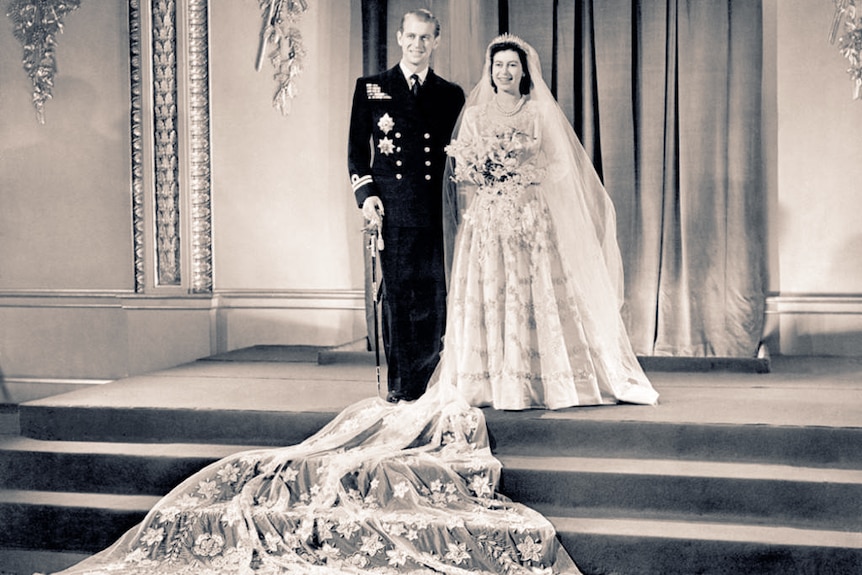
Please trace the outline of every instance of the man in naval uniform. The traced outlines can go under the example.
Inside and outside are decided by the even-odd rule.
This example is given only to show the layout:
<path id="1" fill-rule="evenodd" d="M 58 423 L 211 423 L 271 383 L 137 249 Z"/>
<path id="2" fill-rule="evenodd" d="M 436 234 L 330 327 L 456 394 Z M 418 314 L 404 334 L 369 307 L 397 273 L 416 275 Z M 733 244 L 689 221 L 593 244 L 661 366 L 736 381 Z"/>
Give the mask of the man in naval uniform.
<path id="1" fill-rule="evenodd" d="M 381 230 L 383 249 L 380 253 L 382 273 L 382 319 L 384 348 L 388 367 L 388 402 L 411 401 L 421 396 L 439 359 L 445 322 L 446 291 L 443 250 L 442 213 L 442 184 L 445 161 L 444 147 L 449 143 L 454 125 L 465 101 L 463 89 L 437 76 L 429 67 L 430 59 L 439 42 L 440 23 L 428 10 L 409 11 L 403 17 L 396 37 L 403 55 L 398 65 L 378 75 L 360 78 L 356 82 L 349 129 L 348 166 L 355 198 L 369 224 Z"/>

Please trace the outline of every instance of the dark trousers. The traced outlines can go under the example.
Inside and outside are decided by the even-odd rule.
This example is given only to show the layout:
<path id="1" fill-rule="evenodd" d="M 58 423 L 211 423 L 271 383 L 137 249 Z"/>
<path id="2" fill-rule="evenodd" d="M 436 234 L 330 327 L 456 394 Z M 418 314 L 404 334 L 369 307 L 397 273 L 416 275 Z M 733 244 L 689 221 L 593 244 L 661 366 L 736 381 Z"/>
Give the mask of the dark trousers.
<path id="1" fill-rule="evenodd" d="M 442 231 L 438 229 L 394 227 L 383 225 L 384 250 L 379 252 L 383 279 L 382 288 L 382 320 L 384 348 L 388 366 L 388 387 L 390 392 L 403 398 L 414 399 L 422 395 L 439 360 L 445 323 L 446 293 Z"/>

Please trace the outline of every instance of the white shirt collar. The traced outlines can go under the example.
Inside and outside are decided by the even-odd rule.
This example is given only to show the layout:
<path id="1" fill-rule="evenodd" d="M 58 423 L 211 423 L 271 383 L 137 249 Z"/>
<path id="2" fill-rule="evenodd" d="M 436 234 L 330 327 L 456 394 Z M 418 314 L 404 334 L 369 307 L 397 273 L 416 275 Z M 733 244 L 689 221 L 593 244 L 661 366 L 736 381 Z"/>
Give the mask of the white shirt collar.
<path id="1" fill-rule="evenodd" d="M 410 77 L 415 73 L 419 77 L 420 85 L 424 85 L 427 75 L 429 71 L 429 67 L 425 67 L 422 71 L 411 72 L 402 61 L 399 65 L 402 72 L 409 86 L 412 82 L 411 83 Z"/>

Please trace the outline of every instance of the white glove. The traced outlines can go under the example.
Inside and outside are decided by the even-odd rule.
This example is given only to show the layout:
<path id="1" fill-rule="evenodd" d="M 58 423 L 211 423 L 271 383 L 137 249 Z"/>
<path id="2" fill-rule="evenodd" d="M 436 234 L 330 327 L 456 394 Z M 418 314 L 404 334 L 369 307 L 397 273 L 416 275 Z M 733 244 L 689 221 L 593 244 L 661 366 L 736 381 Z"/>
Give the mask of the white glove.
<path id="1" fill-rule="evenodd" d="M 364 201 L 361 208 L 365 218 L 369 223 L 369 228 L 380 228 L 382 224 L 382 218 L 384 214 L 384 207 L 382 202 L 378 196 L 369 196 Z"/>

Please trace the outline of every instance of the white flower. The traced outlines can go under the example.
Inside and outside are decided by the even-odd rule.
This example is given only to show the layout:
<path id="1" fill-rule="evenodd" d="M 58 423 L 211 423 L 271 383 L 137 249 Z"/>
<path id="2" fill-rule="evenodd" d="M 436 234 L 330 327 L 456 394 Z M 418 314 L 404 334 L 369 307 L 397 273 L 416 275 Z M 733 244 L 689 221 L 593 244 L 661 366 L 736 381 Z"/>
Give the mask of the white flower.
<path id="1" fill-rule="evenodd" d="M 157 529 L 153 528 L 148 528 L 144 534 L 142 535 L 141 539 L 147 546 L 156 545 L 162 541 L 164 537 L 164 529 L 162 528 Z"/>
<path id="2" fill-rule="evenodd" d="M 283 543 L 283 539 L 278 535 L 270 532 L 265 534 L 265 545 L 268 551 L 272 552 L 276 552 Z"/>
<path id="3" fill-rule="evenodd" d="M 298 474 L 297 470 L 291 467 L 288 467 L 281 471 L 281 478 L 288 482 L 293 482 L 296 478 Z"/>
<path id="4" fill-rule="evenodd" d="M 393 549 L 386 552 L 386 553 L 389 558 L 389 564 L 392 566 L 401 566 L 405 564 L 408 557 L 406 552 L 400 549 Z"/>
<path id="5" fill-rule="evenodd" d="M 388 113 L 385 113 L 379 120 L 377 125 L 383 133 L 387 135 L 393 129 L 395 124 L 394 121 Z"/>
<path id="6" fill-rule="evenodd" d="M 466 548 L 466 544 L 456 543 L 449 545 L 447 554 L 445 555 L 445 559 L 459 565 L 470 557 L 470 556 Z"/>
<path id="7" fill-rule="evenodd" d="M 393 493 L 395 497 L 402 498 L 406 495 L 409 490 L 409 485 L 406 481 L 402 481 L 394 486 Z"/>
<path id="8" fill-rule="evenodd" d="M 338 524 L 336 530 L 340 535 L 346 539 L 350 539 L 355 532 L 358 531 L 359 527 L 356 522 L 344 521 Z"/>
<path id="9" fill-rule="evenodd" d="M 470 485 L 470 489 L 480 497 L 485 496 L 489 496 L 491 493 L 491 487 L 486 476 L 482 475 L 475 475 L 471 478 Z"/>
<path id="10" fill-rule="evenodd" d="M 224 540 L 219 534 L 211 534 L 203 533 L 195 540 L 195 544 L 192 550 L 195 555 L 206 557 L 213 557 L 221 553 L 224 547 Z"/>
<path id="11" fill-rule="evenodd" d="M 389 139 L 388 137 L 384 137 L 379 140 L 378 144 L 378 148 L 381 154 L 386 155 L 390 155 L 394 152 L 395 148 L 393 140 Z"/>
<path id="12" fill-rule="evenodd" d="M 198 486 L 198 493 L 205 499 L 212 499 L 219 493 L 219 489 L 217 485 L 214 481 L 207 480 L 205 481 L 201 481 Z"/>
<path id="13" fill-rule="evenodd" d="M 393 536 L 400 536 L 404 533 L 406 529 L 403 523 L 389 523 L 385 525 L 385 528 L 388 533 Z"/>
<path id="14" fill-rule="evenodd" d="M 524 561 L 539 561 L 541 557 L 542 546 L 533 540 L 531 536 L 527 536 L 521 543 L 517 545 L 518 550 L 521 556 Z"/>
<path id="15" fill-rule="evenodd" d="M 375 555 L 385 547 L 380 537 L 376 535 L 362 536 L 362 546 L 360 547 L 360 551 L 365 554 L 371 556 Z"/>
<path id="16" fill-rule="evenodd" d="M 368 558 L 363 555 L 359 554 L 355 554 L 348 559 L 348 563 L 360 568 L 364 568 L 368 563 Z"/>
<path id="17" fill-rule="evenodd" d="M 239 468 L 235 465 L 230 464 L 223 467 L 218 471 L 218 475 L 222 482 L 229 483 L 236 482 L 238 478 Z"/>
<path id="18" fill-rule="evenodd" d="M 341 554 L 339 549 L 329 544 L 325 544 L 318 550 L 318 555 L 330 561 L 334 561 L 340 559 L 340 554 Z"/>

